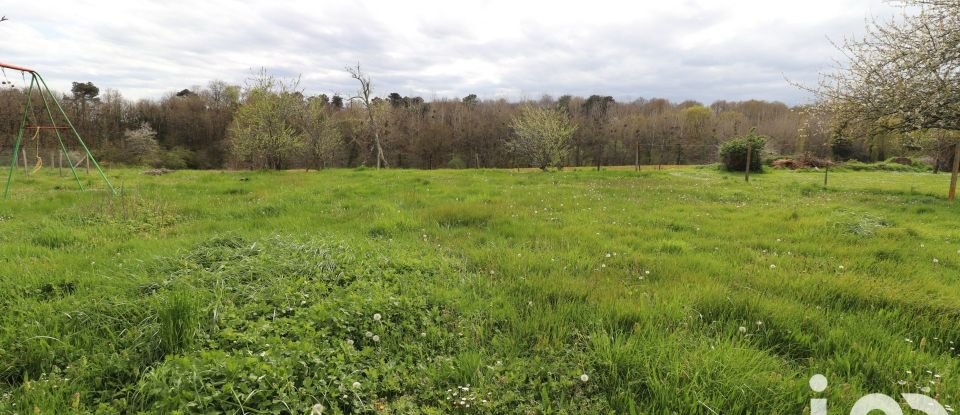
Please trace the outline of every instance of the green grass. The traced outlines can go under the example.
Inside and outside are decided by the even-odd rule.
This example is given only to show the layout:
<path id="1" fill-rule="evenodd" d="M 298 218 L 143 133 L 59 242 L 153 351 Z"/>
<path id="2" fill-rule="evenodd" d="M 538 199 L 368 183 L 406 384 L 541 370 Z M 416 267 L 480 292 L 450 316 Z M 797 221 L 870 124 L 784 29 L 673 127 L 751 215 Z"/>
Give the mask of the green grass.
<path id="1" fill-rule="evenodd" d="M 0 212 L 0 413 L 308 413 L 319 403 L 325 413 L 528 414 L 802 414 L 813 397 L 829 397 L 831 411 L 847 413 L 855 400 L 868 393 L 924 392 L 954 406 L 960 390 L 960 228 L 956 228 L 958 207 L 943 199 L 949 176 L 910 172 L 832 172 L 828 189 L 818 173 L 779 171 L 743 178 L 709 169 L 685 168 L 638 172 L 619 170 L 565 172 L 340 170 L 313 172 L 179 172 L 155 178 L 128 169 L 107 172 L 124 195 L 109 198 L 93 175 L 82 179 L 95 190 L 76 192 L 68 180 L 45 171 L 26 180 L 18 176 Z M 831 381 L 824 395 L 811 392 L 806 381 L 819 372 Z"/>

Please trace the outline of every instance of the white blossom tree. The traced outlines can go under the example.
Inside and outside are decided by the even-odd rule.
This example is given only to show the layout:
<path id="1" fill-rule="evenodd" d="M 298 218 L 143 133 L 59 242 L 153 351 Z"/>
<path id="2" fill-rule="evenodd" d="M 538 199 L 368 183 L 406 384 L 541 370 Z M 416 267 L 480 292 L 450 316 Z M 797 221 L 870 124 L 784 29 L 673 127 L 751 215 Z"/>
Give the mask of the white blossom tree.
<path id="1" fill-rule="evenodd" d="M 874 133 L 882 131 L 912 132 L 930 130 L 960 131 L 960 0 L 903 0 L 894 2 L 903 8 L 902 17 L 886 21 L 870 20 L 863 38 L 848 39 L 837 47 L 845 53 L 850 63 L 834 72 L 822 75 L 816 91 L 820 107 L 834 117 L 836 134 L 841 135 L 850 130 L 859 129 Z M 955 194 L 958 165 L 960 161 L 960 145 L 955 144 L 956 152 L 949 196 L 952 201 Z"/>

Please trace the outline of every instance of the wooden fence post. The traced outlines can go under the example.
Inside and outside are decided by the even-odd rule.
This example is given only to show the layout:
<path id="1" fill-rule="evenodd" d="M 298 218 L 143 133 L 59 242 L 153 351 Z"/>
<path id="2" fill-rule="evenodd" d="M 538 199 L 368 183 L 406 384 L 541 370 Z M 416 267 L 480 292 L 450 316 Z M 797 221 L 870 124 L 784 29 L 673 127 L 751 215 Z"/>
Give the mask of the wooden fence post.
<path id="1" fill-rule="evenodd" d="M 747 145 L 747 155 L 746 160 L 745 177 L 745 181 L 749 183 L 749 178 L 751 167 L 752 145 L 748 140 Z"/>
<path id="2" fill-rule="evenodd" d="M 948 197 L 948 200 L 953 201 L 956 195 L 956 189 L 958 178 L 958 172 L 960 172 L 960 142 L 955 144 L 955 149 L 952 170 L 950 186 Z"/>

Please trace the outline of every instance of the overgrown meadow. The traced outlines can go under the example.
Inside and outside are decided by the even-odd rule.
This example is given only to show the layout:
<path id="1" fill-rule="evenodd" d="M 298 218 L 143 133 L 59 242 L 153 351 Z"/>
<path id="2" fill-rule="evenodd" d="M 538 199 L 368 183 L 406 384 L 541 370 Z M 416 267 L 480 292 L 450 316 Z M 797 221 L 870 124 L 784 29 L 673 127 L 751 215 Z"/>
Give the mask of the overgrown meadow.
<path id="1" fill-rule="evenodd" d="M 775 172 L 743 178 L 703 167 L 656 171 L 568 171 L 564 172 L 343 170 L 312 172 L 248 172 L 182 171 L 155 177 L 116 168 L 107 172 L 123 194 L 111 198 L 94 176 L 82 177 L 95 190 L 79 192 L 71 181 L 47 170 L 30 177 L 16 176 L 9 198 L 0 207 L 0 412 L 26 414 L 112 413 L 369 414 L 802 414 L 812 398 L 828 397 L 832 413 L 845 413 L 866 393 L 923 393 L 955 406 L 960 392 L 960 232 L 957 207 L 944 199 L 949 176 L 906 172 L 840 172 L 824 189 L 822 173 Z M 812 393 L 807 381 L 818 372 L 830 379 L 826 393 Z"/>

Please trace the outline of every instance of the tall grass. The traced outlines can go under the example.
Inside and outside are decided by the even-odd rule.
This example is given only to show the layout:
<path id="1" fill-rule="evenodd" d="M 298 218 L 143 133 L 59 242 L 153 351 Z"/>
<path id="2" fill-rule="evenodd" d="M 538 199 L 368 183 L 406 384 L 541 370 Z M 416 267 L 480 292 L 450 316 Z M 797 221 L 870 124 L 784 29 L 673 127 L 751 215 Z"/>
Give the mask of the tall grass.
<path id="1" fill-rule="evenodd" d="M 831 411 L 846 412 L 861 395 L 923 391 L 955 407 L 959 391 L 960 231 L 956 227 L 956 207 L 941 196 L 949 177 L 910 172 L 836 172 L 825 190 L 820 175 L 776 170 L 745 183 L 734 175 L 707 169 L 679 168 L 660 171 L 571 171 L 549 174 L 496 171 L 411 171 L 335 170 L 319 172 L 232 173 L 183 171 L 152 178 L 131 170 L 112 170 L 110 178 L 125 183 L 123 197 L 115 200 L 99 190 L 76 192 L 54 173 L 44 171 L 16 184 L 0 213 L 0 359 L 0 413 L 308 413 L 319 403 L 330 413 L 576 414 L 745 413 L 800 414 L 814 396 L 806 382 L 816 372 L 828 376 Z"/>

